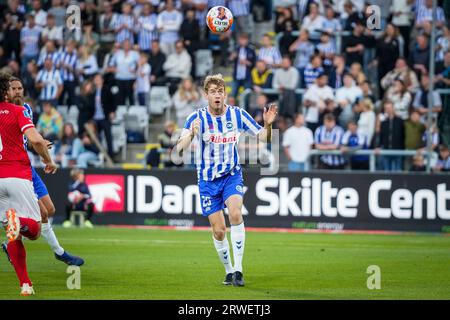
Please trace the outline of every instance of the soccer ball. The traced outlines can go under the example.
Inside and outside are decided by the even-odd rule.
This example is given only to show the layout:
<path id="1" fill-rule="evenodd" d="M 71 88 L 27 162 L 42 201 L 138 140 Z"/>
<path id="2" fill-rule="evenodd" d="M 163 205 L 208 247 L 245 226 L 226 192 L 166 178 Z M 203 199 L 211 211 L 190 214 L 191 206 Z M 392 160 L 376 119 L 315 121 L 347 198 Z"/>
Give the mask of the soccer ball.
<path id="1" fill-rule="evenodd" d="M 74 203 L 77 200 L 82 196 L 80 192 L 77 190 L 73 191 L 68 194 L 68 199 L 70 203 Z"/>
<path id="2" fill-rule="evenodd" d="M 228 8 L 221 6 L 215 6 L 210 9 L 206 17 L 206 23 L 209 29 L 214 33 L 222 33 L 228 31 L 231 27 L 233 23 L 233 16 L 231 12 Z"/>

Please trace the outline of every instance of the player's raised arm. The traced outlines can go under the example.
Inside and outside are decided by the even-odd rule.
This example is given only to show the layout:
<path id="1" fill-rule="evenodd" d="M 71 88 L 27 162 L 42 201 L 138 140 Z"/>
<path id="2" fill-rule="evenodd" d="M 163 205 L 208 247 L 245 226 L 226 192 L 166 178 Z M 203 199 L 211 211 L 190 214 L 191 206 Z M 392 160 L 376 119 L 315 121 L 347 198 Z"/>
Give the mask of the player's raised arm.
<path id="1" fill-rule="evenodd" d="M 57 168 L 56 164 L 53 161 L 49 153 L 48 148 L 48 143 L 39 133 L 34 127 L 31 127 L 27 129 L 26 128 L 24 133 L 36 152 L 41 156 L 45 165 L 44 171 L 47 173 L 51 173 L 53 174 L 56 172 Z"/>
<path id="2" fill-rule="evenodd" d="M 259 132 L 258 137 L 258 138 L 261 142 L 270 143 L 272 138 L 272 125 L 276 118 L 277 114 L 277 108 L 276 104 L 270 104 L 267 109 L 266 107 L 263 114 L 264 126 L 264 128 Z"/>
<path id="3" fill-rule="evenodd" d="M 180 138 L 179 139 L 176 146 L 176 149 L 179 154 L 185 151 L 190 145 L 195 136 L 199 133 L 200 129 L 200 120 L 197 115 L 193 115 L 194 118 L 192 119 L 189 117 L 184 128 Z"/>

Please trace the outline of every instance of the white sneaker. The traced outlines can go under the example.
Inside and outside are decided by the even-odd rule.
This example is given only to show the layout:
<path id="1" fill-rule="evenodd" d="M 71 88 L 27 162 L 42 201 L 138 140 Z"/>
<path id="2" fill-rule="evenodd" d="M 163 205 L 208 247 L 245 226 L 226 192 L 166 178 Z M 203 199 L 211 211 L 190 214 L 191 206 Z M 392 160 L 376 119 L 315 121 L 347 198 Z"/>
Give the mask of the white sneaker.
<path id="1" fill-rule="evenodd" d="M 20 221 L 18 216 L 15 210 L 14 209 L 10 209 L 6 211 L 6 217 L 7 221 L 6 228 L 6 235 L 9 241 L 13 241 L 17 239 L 20 233 Z"/>
<path id="2" fill-rule="evenodd" d="M 33 285 L 27 284 L 29 283 L 24 283 L 22 287 L 21 288 L 21 296 L 30 296 L 35 294 L 34 290 L 32 286 Z"/>

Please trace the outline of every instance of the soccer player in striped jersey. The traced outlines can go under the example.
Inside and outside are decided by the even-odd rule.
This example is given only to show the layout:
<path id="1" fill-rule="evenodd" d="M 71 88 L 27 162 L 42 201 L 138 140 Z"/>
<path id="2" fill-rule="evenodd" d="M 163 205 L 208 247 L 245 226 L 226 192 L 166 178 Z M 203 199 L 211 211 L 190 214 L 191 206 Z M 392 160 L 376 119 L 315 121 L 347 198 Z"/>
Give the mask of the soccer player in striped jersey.
<path id="1" fill-rule="evenodd" d="M 221 74 L 207 76 L 204 82 L 205 97 L 208 101 L 208 106 L 199 109 L 188 116 L 182 133 L 177 145 L 177 151 L 181 152 L 187 149 L 195 137 L 198 141 L 196 159 L 198 182 L 202 206 L 203 216 L 208 217 L 213 233 L 213 242 L 226 272 L 225 285 L 244 286 L 242 262 L 244 253 L 245 237 L 244 221 L 242 216 L 243 188 L 242 170 L 239 161 L 237 146 L 240 134 L 245 132 L 258 137 L 259 141 L 270 142 L 272 134 L 272 124 L 275 120 L 277 113 L 277 106 L 273 104 L 266 108 L 263 114 L 264 127 L 260 126 L 246 111 L 238 107 L 225 104 L 226 96 L 225 83 Z M 227 206 L 231 229 L 231 237 L 234 259 L 234 267 L 231 263 L 230 249 L 226 234 L 226 225 L 223 210 Z"/>
<path id="2" fill-rule="evenodd" d="M 54 252 L 55 258 L 69 265 L 81 266 L 85 261 L 79 257 L 72 255 L 63 249 L 60 245 L 53 230 L 48 218 L 54 215 L 55 211 L 54 205 L 46 187 L 42 180 L 34 168 L 32 166 L 32 181 L 36 197 L 39 205 L 41 216 L 41 234 L 50 246 Z M 31 106 L 24 102 L 24 91 L 22 82 L 19 78 L 11 77 L 10 82 L 10 86 L 8 92 L 8 102 L 18 105 L 23 105 L 24 109 L 24 113 L 28 118 L 33 119 Z M 2 249 L 8 256 L 6 243 L 2 243 Z M 24 135 L 24 144 L 26 150 L 28 142 Z"/>

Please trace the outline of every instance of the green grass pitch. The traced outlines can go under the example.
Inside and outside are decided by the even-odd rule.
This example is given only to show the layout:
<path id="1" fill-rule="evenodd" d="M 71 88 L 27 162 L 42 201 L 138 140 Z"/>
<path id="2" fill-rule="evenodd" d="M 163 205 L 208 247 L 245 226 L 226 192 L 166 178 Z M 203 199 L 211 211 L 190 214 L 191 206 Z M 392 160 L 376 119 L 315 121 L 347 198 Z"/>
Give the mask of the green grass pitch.
<path id="1" fill-rule="evenodd" d="M 53 254 L 43 239 L 34 242 L 26 241 L 28 269 L 36 291 L 36 297 L 20 298 L 17 278 L 11 266 L 0 251 L 0 299 L 223 299 L 450 299 L 450 237 L 430 234 L 398 235 L 312 234 L 247 232 L 244 265 L 245 287 L 239 288 L 222 286 L 224 272 L 213 245 L 210 233 L 205 231 L 183 231 L 124 229 L 97 227 L 93 229 L 64 229 L 56 227 L 55 231 L 63 247 L 70 252 L 82 256 L 87 262 L 81 269 L 81 290 L 68 290 L 66 284 L 68 276 L 66 272 L 67 266 L 54 258 Z M 367 285 L 367 267 L 375 264 L 381 268 L 381 290 L 368 290 Z"/>

